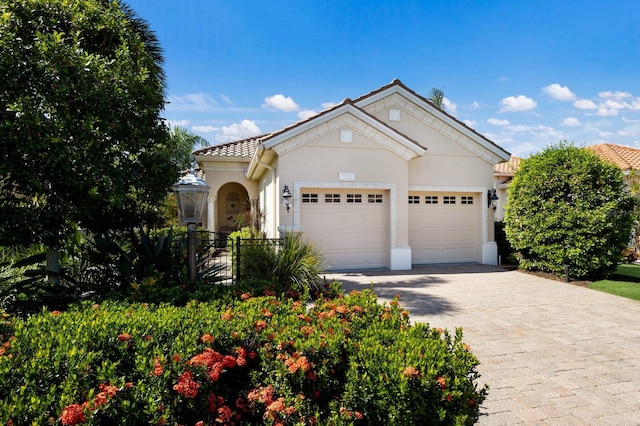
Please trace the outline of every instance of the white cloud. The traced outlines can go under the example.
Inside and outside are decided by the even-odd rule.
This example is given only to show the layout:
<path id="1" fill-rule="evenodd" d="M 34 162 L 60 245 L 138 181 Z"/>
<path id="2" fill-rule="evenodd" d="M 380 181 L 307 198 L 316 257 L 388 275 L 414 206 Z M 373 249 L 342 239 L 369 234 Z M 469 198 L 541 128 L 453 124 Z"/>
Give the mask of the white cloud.
<path id="1" fill-rule="evenodd" d="M 304 120 L 311 117 L 316 115 L 317 113 L 316 111 L 310 110 L 301 110 L 303 111 L 299 111 L 297 115 L 299 119 Z"/>
<path id="2" fill-rule="evenodd" d="M 640 123 L 640 119 L 631 119 L 623 116 L 621 119 L 624 123 Z"/>
<path id="3" fill-rule="evenodd" d="M 474 128 L 477 123 L 477 121 L 473 120 L 464 120 L 464 124 L 468 126 L 469 127 Z"/>
<path id="4" fill-rule="evenodd" d="M 338 103 L 332 102 L 323 102 L 321 105 L 322 108 L 324 109 L 328 109 L 333 107 L 337 105 L 338 105 Z"/>
<path id="5" fill-rule="evenodd" d="M 180 96 L 176 95 L 169 95 L 166 107 L 167 110 L 182 111 L 211 111 L 219 109 L 219 105 L 211 95 L 204 93 L 197 93 L 193 94 L 188 94 Z"/>
<path id="6" fill-rule="evenodd" d="M 219 127 L 209 126 L 192 126 L 192 130 L 202 133 L 211 133 L 220 130 L 220 128 Z"/>
<path id="7" fill-rule="evenodd" d="M 532 99 L 523 95 L 520 95 L 516 97 L 512 96 L 502 99 L 501 103 L 503 106 L 499 112 L 510 112 L 525 111 L 533 109 L 537 106 L 537 103 Z"/>
<path id="8" fill-rule="evenodd" d="M 230 97 L 226 95 L 220 94 L 219 96 L 227 105 L 234 106 L 234 104 Z"/>
<path id="9" fill-rule="evenodd" d="M 186 119 L 182 120 L 167 120 L 166 122 L 168 126 L 172 128 L 175 127 L 185 127 L 189 125 L 190 124 L 190 120 Z"/>
<path id="10" fill-rule="evenodd" d="M 584 99 L 579 99 L 581 100 L 576 100 L 573 104 L 575 108 L 582 109 L 596 109 L 598 108 L 596 104 L 593 101 Z"/>
<path id="11" fill-rule="evenodd" d="M 626 92 L 622 92 L 618 91 L 614 92 L 608 91 L 604 91 L 606 92 L 599 92 L 598 95 L 599 97 L 607 99 L 612 99 L 619 100 L 629 98 L 633 96 L 630 93 Z"/>
<path id="12" fill-rule="evenodd" d="M 293 100 L 291 97 L 286 97 L 281 94 L 278 94 L 265 98 L 265 103 L 261 106 L 266 107 L 270 107 L 278 110 L 287 112 L 298 111 L 300 108 Z"/>
<path id="13" fill-rule="evenodd" d="M 259 135 L 261 131 L 253 121 L 245 119 L 238 124 L 233 124 L 229 126 L 224 126 L 218 129 L 219 133 L 216 136 L 216 141 L 221 143 L 244 139 L 253 136 Z M 194 126 L 194 130 L 196 130 L 196 126 Z"/>
<path id="14" fill-rule="evenodd" d="M 554 99 L 562 101 L 567 101 L 574 100 L 576 97 L 567 86 L 561 86 L 556 83 L 549 85 L 542 88 L 542 91 L 549 96 Z"/>
<path id="15" fill-rule="evenodd" d="M 455 116 L 457 112 L 457 105 L 449 99 L 445 97 L 443 99 L 443 106 L 446 110 L 446 111 Z"/>
<path id="16" fill-rule="evenodd" d="M 506 126 L 510 124 L 511 123 L 507 120 L 502 120 L 495 118 L 489 118 L 487 121 L 487 123 L 492 125 L 499 126 Z"/>
<path id="17" fill-rule="evenodd" d="M 470 105 L 470 109 L 472 110 L 476 110 L 480 108 L 480 104 L 476 101 L 475 101 Z"/>
<path id="18" fill-rule="evenodd" d="M 567 117 L 569 118 L 565 118 L 561 123 L 561 125 L 568 127 L 577 127 L 581 125 L 581 123 L 578 118 L 572 117 Z"/>
<path id="19" fill-rule="evenodd" d="M 618 113 L 617 109 L 613 108 L 608 108 L 604 107 L 606 108 L 598 108 L 598 110 L 596 113 L 596 115 L 603 117 L 616 116 Z"/>

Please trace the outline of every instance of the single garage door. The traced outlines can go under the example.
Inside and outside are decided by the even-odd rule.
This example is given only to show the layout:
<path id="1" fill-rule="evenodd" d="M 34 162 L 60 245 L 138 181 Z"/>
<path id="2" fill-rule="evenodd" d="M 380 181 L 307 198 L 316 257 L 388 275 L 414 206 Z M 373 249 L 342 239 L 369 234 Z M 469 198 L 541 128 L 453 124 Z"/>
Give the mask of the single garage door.
<path id="1" fill-rule="evenodd" d="M 388 197 L 385 191 L 365 190 L 311 189 L 301 189 L 301 224 L 303 228 L 303 235 L 317 244 L 326 258 L 329 270 L 340 270 L 376 268 L 386 267 L 388 252 Z"/>
<path id="2" fill-rule="evenodd" d="M 479 262 L 480 246 L 480 203 L 481 198 L 479 194 L 470 193 L 412 192 L 409 196 L 409 241 L 412 252 L 412 263 L 418 265 L 422 264 Z"/>

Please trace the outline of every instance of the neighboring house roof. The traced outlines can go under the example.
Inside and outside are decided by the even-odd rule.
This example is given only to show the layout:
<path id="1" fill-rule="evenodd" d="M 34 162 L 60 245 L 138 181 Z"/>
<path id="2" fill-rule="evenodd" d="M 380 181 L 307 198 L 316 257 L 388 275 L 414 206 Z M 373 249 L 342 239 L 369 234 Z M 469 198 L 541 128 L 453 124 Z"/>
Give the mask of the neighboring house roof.
<path id="1" fill-rule="evenodd" d="M 640 170 L 640 149 L 633 148 L 619 145 L 605 143 L 585 148 L 592 152 L 605 161 L 607 161 L 619 167 L 623 171 L 628 171 L 632 169 L 636 170 Z"/>
<path id="2" fill-rule="evenodd" d="M 514 176 L 515 172 L 519 169 L 522 159 L 512 155 L 509 161 L 499 163 L 494 166 L 494 175 L 499 176 Z"/>
<path id="3" fill-rule="evenodd" d="M 636 170 L 640 170 L 640 149 L 618 145 L 606 143 L 592 146 L 584 148 L 597 155 L 601 159 L 617 166 L 623 171 Z M 523 159 L 513 156 L 508 162 L 497 163 L 494 167 L 494 176 L 512 176 L 519 168 Z"/>

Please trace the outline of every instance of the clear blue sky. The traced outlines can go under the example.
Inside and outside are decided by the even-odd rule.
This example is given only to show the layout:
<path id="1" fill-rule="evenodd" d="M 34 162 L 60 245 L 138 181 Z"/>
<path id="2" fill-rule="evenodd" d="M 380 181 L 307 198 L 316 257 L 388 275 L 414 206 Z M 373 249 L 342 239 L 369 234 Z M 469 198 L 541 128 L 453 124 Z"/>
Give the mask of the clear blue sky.
<path id="1" fill-rule="evenodd" d="M 415 91 L 427 97 L 432 87 L 444 89 L 447 111 L 515 155 L 524 157 L 565 139 L 582 147 L 606 142 L 640 148 L 640 4 L 635 0 L 546 0 L 536 1 L 514 0 L 491 1 L 429 0 L 366 1 L 362 0 L 181 0 L 125 0 L 155 31 L 165 52 L 169 103 L 164 118 L 207 139 L 212 145 L 280 129 L 332 104 L 370 92 L 398 78 Z"/>

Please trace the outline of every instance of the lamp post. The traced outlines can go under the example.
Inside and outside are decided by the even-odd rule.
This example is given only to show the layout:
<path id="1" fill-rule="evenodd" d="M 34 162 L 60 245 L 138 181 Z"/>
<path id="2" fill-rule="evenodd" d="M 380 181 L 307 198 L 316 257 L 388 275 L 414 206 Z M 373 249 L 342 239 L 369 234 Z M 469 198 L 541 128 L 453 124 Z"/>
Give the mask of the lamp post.
<path id="1" fill-rule="evenodd" d="M 210 187 L 203 179 L 197 176 L 192 165 L 192 169 L 173 186 L 176 197 L 179 214 L 180 222 L 187 224 L 188 234 L 188 262 L 189 278 L 191 285 L 195 285 L 196 275 L 196 240 L 195 236 L 197 225 L 203 222 L 208 195 Z"/>

